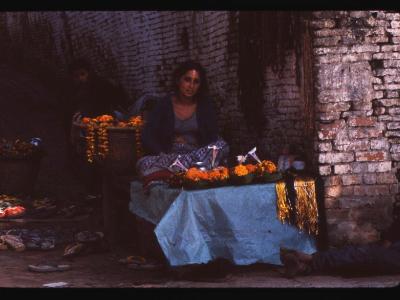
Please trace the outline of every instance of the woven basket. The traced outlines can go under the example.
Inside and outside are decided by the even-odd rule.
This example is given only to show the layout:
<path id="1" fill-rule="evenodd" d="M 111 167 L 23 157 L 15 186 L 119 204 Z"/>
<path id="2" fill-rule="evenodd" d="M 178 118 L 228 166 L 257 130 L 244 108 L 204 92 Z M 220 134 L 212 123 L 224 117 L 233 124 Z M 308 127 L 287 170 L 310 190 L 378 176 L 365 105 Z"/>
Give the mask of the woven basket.
<path id="1" fill-rule="evenodd" d="M 112 170 L 124 172 L 126 171 L 132 173 L 134 172 L 137 158 L 136 155 L 136 146 L 135 129 L 133 128 L 107 127 L 109 146 L 109 153 L 104 161 L 104 165 Z M 84 156 L 86 155 L 86 126 L 80 123 L 73 123 L 72 136 L 73 136 L 74 146 L 77 153 Z"/>
<path id="2" fill-rule="evenodd" d="M 33 194 L 35 185 L 37 180 L 38 173 L 40 168 L 41 157 L 34 157 L 36 158 L 22 159 L 0 159 L 0 194 L 6 194 L 17 195 L 15 194 L 31 195 Z"/>

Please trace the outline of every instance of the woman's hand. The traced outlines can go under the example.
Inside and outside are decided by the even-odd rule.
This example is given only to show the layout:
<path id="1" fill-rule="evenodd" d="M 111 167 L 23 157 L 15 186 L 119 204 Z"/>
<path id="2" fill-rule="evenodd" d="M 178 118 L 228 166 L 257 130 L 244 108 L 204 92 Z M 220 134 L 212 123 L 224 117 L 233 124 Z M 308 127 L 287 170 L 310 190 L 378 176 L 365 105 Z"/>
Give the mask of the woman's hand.
<path id="1" fill-rule="evenodd" d="M 72 120 L 74 122 L 78 122 L 82 119 L 82 115 L 80 111 L 77 112 L 73 115 Z"/>

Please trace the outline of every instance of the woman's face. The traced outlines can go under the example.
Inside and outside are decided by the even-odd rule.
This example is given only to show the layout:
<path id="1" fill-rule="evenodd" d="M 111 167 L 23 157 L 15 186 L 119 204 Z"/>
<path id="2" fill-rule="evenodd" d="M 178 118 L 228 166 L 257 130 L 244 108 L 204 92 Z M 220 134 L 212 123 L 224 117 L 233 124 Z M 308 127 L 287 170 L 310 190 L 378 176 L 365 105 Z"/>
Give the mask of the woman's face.
<path id="1" fill-rule="evenodd" d="M 200 86 L 200 75 L 198 71 L 194 70 L 189 70 L 180 78 L 178 83 L 179 91 L 180 95 L 185 97 L 190 98 L 196 95 Z"/>

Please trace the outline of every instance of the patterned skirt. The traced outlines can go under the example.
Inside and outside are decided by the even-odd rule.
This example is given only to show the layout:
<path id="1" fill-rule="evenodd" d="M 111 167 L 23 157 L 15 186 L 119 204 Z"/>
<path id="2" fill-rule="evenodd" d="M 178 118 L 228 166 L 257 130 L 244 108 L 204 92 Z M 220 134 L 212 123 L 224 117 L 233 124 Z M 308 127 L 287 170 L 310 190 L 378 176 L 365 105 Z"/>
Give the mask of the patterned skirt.
<path id="1" fill-rule="evenodd" d="M 164 170 L 168 170 L 175 173 L 183 170 L 177 166 L 170 167 L 178 157 L 180 163 L 187 169 L 194 166 L 200 166 L 211 170 L 211 166 L 213 157 L 213 150 L 209 147 L 214 146 L 219 147 L 214 163 L 214 167 L 215 167 L 225 162 L 229 154 L 229 146 L 224 140 L 219 139 L 215 142 L 200 148 L 195 148 L 191 146 L 183 144 L 174 144 L 171 153 L 166 154 L 162 153 L 156 156 L 145 156 L 139 159 L 136 166 L 139 176 L 142 178 L 156 172 Z"/>

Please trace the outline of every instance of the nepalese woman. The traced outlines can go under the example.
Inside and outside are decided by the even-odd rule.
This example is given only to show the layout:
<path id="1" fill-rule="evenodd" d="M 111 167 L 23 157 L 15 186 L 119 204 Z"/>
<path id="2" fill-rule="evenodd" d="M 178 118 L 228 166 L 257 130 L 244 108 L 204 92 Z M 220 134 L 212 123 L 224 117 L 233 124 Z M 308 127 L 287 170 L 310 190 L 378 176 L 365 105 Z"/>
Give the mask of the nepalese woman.
<path id="1" fill-rule="evenodd" d="M 218 149 L 217 154 L 214 158 L 214 166 L 218 166 L 229 154 L 229 145 L 218 136 L 216 116 L 212 103 L 208 96 L 208 87 L 204 68 L 198 62 L 188 61 L 179 66 L 174 73 L 172 84 L 173 93 L 160 101 L 150 114 L 142 132 L 142 144 L 146 155 L 137 161 L 138 174 L 143 180 L 152 175 L 156 178 L 158 174 L 164 174 L 179 171 L 177 167 L 170 167 L 178 158 L 184 167 L 189 168 L 193 166 L 198 162 L 202 162 L 204 167 L 211 168 L 213 157 L 213 145 Z"/>

